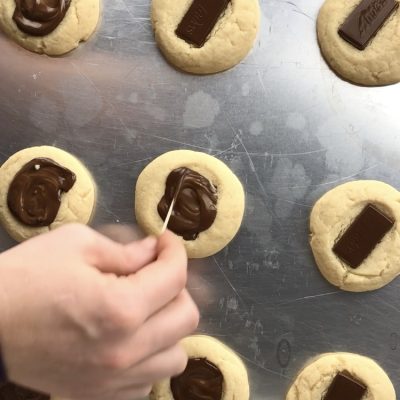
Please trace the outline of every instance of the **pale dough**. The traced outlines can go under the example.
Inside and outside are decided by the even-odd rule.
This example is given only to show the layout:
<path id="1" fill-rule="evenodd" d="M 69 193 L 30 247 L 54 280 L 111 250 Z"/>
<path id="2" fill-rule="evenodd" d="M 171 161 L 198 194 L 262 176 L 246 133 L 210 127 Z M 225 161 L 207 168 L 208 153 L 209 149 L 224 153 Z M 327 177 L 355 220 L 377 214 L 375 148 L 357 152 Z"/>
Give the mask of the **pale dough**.
<path id="1" fill-rule="evenodd" d="M 223 392 L 221 400 L 249 400 L 249 386 L 246 368 L 241 360 L 231 349 L 221 342 L 209 336 L 201 335 L 195 335 L 183 339 L 181 343 L 187 353 L 189 358 L 205 358 L 218 367 L 224 377 Z M 150 396 L 150 400 L 174 400 L 170 387 L 170 379 L 166 379 L 154 385 Z"/>
<path id="2" fill-rule="evenodd" d="M 0 168 L 0 221 L 11 237 L 20 242 L 42 233 L 55 229 L 64 224 L 75 222 L 86 224 L 90 222 L 95 206 L 96 189 L 93 179 L 87 169 L 80 161 L 70 154 L 58 148 L 46 146 L 28 148 L 20 151 L 11 156 Z M 66 193 L 62 193 L 62 199 L 59 211 L 55 220 L 49 227 L 31 227 L 23 224 L 16 220 L 9 210 L 7 203 L 8 188 L 14 177 L 24 165 L 33 159 L 42 157 L 51 159 L 75 173 L 76 177 L 76 181 L 73 187 Z"/>
<path id="3" fill-rule="evenodd" d="M 31 51 L 41 54 L 43 53 L 52 56 L 62 55 L 76 48 L 81 41 L 86 41 L 92 34 L 96 28 L 100 14 L 100 0 L 71 0 L 71 3 L 64 18 L 55 30 L 48 35 L 41 37 L 35 37 L 26 34 L 19 29 L 12 18 L 15 8 L 15 0 L 0 0 L 0 28 L 11 38 L 23 47 Z"/>
<path id="4" fill-rule="evenodd" d="M 175 30 L 191 5 L 193 0 L 152 0 L 152 22 L 157 44 L 168 61 L 179 69 L 196 74 L 209 74 L 226 70 L 238 64 L 250 51 L 256 38 L 260 22 L 260 12 L 258 0 L 232 0 L 212 31 L 209 38 L 202 48 L 198 48 L 189 44 L 175 34 Z"/>
<path id="5" fill-rule="evenodd" d="M 185 150 L 176 150 L 164 154 L 157 158 L 144 169 L 137 180 L 135 195 L 135 210 L 137 222 L 148 234 L 159 235 L 163 226 L 163 221 L 157 212 L 157 206 L 165 191 L 165 183 L 170 172 L 179 167 L 186 167 L 195 171 L 207 178 L 217 189 L 218 197 L 216 219 L 209 229 L 200 233 L 194 241 L 187 241 L 181 238 L 186 248 L 189 258 L 201 258 L 215 254 L 227 245 L 233 238 L 239 230 L 244 213 L 245 199 L 243 188 L 239 180 L 223 162 L 211 156 L 204 153 Z"/>
<path id="6" fill-rule="evenodd" d="M 400 193 L 392 187 L 382 182 L 376 181 L 355 181 L 338 186 L 321 197 L 313 207 L 310 220 L 311 240 L 311 245 L 317 265 L 325 278 L 334 285 L 344 290 L 358 292 L 373 290 L 380 288 L 387 284 L 400 274 L 400 238 L 399 234 L 400 208 Z M 373 204 L 386 215 L 394 220 L 395 224 L 358 268 L 354 269 L 348 266 L 336 256 L 332 249 L 336 241 L 368 203 Z"/>
<path id="7" fill-rule="evenodd" d="M 326 60 L 335 71 L 345 79 L 362 85 L 375 86 L 396 83 L 400 81 L 400 9 L 393 14 L 369 44 L 365 50 L 360 51 L 341 38 L 337 31 L 354 8 L 359 4 L 361 0 L 326 0 L 319 13 L 317 25 L 318 38 L 322 52 Z"/>
<path id="8" fill-rule="evenodd" d="M 337 373 L 345 371 L 349 372 L 351 376 L 368 388 L 367 392 L 362 400 L 396 400 L 396 395 L 392 383 L 387 375 L 379 365 L 369 358 L 359 355 L 348 353 L 326 353 L 311 361 L 300 373 L 287 394 L 286 400 L 322 400 Z"/>

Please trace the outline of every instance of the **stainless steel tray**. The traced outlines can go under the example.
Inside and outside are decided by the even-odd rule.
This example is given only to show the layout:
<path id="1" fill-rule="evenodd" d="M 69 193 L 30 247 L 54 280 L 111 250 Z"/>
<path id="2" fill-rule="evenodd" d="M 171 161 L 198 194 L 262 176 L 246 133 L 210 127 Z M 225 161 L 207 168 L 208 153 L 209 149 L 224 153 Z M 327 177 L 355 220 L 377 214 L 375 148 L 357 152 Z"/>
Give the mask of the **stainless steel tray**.
<path id="1" fill-rule="evenodd" d="M 281 400 L 294 377 L 307 359 L 322 352 L 347 351 L 365 354 L 382 363 L 400 393 L 400 279 L 383 289 L 372 293 L 354 294 L 340 292 L 326 282 L 316 269 L 308 242 L 308 220 L 313 201 L 335 185 L 354 179 L 379 179 L 400 188 L 399 160 L 400 152 L 399 85 L 380 88 L 363 88 L 344 82 L 331 72 L 322 58 L 316 41 L 315 20 L 323 0 L 262 0 L 262 28 L 253 52 L 244 62 L 228 72 L 206 77 L 191 76 L 177 71 L 165 62 L 154 43 L 149 16 L 149 0 L 109 0 L 103 4 L 103 19 L 96 35 L 88 43 L 66 57 L 51 59 L 25 51 L 0 35 L 0 162 L 21 148 L 48 143 L 65 149 L 79 156 L 94 174 L 100 190 L 94 226 L 106 223 L 134 223 L 133 192 L 136 178 L 144 166 L 157 155 L 173 149 L 184 148 L 207 152 L 225 161 L 242 180 L 247 194 L 246 214 L 239 236 L 223 251 L 214 257 L 191 263 L 189 287 L 202 309 L 200 331 L 220 338 L 240 353 L 248 366 L 251 379 L 252 399 Z M 14 245 L 1 231 L 0 251 Z"/>

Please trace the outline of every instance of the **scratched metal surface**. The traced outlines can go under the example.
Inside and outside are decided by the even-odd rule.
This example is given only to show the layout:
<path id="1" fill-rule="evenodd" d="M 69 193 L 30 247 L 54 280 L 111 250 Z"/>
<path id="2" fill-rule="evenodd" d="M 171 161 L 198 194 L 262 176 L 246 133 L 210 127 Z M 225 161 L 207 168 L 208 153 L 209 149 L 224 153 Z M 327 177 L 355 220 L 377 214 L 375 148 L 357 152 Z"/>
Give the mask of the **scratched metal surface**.
<path id="1" fill-rule="evenodd" d="M 366 354 L 382 364 L 400 392 L 400 279 L 378 292 L 366 294 L 341 293 L 325 282 L 316 269 L 308 243 L 308 220 L 312 205 L 317 198 L 337 184 L 355 179 L 380 179 L 400 188 L 400 121 L 398 111 L 399 85 L 381 88 L 361 88 L 342 81 L 327 67 L 320 54 L 315 35 L 315 20 L 322 0 L 262 1 L 262 26 L 259 38 L 251 55 L 230 72 L 207 77 L 195 77 L 176 71 L 165 62 L 154 43 L 149 18 L 149 0 L 109 0 L 104 7 L 101 27 L 90 42 L 66 57 L 54 59 L 34 55 L 18 47 L 0 34 L 0 162 L 21 148 L 46 143 L 67 149 L 82 159 L 94 174 L 100 191 L 94 227 L 106 223 L 134 223 L 132 192 L 136 178 L 144 166 L 157 155 L 178 148 L 200 150 L 214 155 L 227 163 L 243 182 L 247 196 L 246 214 L 239 236 L 223 251 L 212 258 L 191 263 L 189 287 L 201 307 L 202 317 L 200 331 L 222 339 L 243 356 L 250 372 L 252 399 L 283 399 L 291 381 L 307 359 L 322 352 L 347 351 Z M 14 244 L 0 231 L 0 251 Z"/>

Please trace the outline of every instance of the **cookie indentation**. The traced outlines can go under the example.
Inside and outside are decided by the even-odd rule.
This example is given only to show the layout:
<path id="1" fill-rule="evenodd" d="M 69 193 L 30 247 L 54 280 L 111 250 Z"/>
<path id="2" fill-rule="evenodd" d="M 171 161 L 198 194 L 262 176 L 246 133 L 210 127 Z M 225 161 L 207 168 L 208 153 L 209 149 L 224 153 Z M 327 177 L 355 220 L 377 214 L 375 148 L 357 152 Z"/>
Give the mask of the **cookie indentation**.
<path id="1" fill-rule="evenodd" d="M 13 19 L 21 31 L 32 36 L 44 36 L 49 34 L 54 31 L 64 18 L 72 0 L 15 0 L 16 5 L 15 10 L 13 15 Z"/>
<path id="2" fill-rule="evenodd" d="M 208 229 L 213 223 L 217 214 L 217 201 L 218 199 L 217 190 L 209 180 L 200 174 L 188 168 L 183 167 L 173 170 L 168 176 L 166 182 L 165 193 L 157 207 L 160 217 L 165 220 L 172 202 L 174 200 L 173 210 L 171 216 L 168 226 L 172 231 L 181 236 L 186 240 L 194 240 L 198 237 L 199 233 Z"/>
<path id="3" fill-rule="evenodd" d="M 175 400 L 220 400 L 222 396 L 223 386 L 223 376 L 220 370 L 211 362 L 204 358 L 190 358 L 184 372 L 180 375 L 171 379 L 171 390 Z"/>
<path id="4" fill-rule="evenodd" d="M 324 400 L 361 400 L 366 392 L 367 391 L 367 387 L 350 376 L 350 374 L 343 372 L 339 372 L 336 376 L 329 387 L 327 393 L 324 397 Z"/>
<path id="5" fill-rule="evenodd" d="M 8 208 L 17 220 L 28 226 L 37 227 L 49 226 L 56 219 L 61 203 L 61 196 L 62 192 L 68 192 L 73 186 L 76 180 L 75 174 L 71 171 L 52 160 L 47 158 L 36 158 L 27 163 L 15 176 L 9 187 L 7 198 Z"/>

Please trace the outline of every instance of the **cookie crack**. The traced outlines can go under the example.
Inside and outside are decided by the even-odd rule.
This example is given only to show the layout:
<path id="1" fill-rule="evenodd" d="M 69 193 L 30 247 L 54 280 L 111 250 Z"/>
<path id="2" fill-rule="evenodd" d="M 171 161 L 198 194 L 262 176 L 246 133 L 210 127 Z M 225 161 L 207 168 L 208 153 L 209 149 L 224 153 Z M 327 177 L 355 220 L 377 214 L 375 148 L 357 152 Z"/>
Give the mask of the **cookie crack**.
<path id="1" fill-rule="evenodd" d="M 79 15 L 78 10 L 77 2 L 74 2 L 74 8 L 77 21 L 78 25 L 79 27 L 80 25 L 80 19 Z"/>

